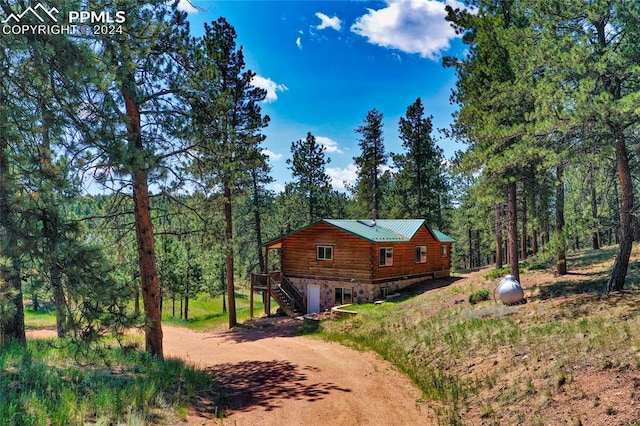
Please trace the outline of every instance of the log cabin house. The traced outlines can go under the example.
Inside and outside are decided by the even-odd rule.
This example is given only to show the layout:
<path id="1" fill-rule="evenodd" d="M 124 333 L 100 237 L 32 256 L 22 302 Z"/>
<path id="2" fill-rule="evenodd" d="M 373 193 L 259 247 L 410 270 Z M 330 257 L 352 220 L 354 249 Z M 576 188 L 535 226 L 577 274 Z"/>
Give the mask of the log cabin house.
<path id="1" fill-rule="evenodd" d="M 267 305 L 272 296 L 288 315 L 297 315 L 322 311 L 337 305 L 368 302 L 384 298 L 395 291 L 425 280 L 449 276 L 451 265 L 451 246 L 454 241 L 451 237 L 429 228 L 422 219 L 396 220 L 339 220 L 325 219 L 266 243 L 266 264 L 269 265 L 269 253 L 273 250 L 279 250 L 279 270 L 255 275 L 252 284 L 255 290 L 262 290 Z"/>

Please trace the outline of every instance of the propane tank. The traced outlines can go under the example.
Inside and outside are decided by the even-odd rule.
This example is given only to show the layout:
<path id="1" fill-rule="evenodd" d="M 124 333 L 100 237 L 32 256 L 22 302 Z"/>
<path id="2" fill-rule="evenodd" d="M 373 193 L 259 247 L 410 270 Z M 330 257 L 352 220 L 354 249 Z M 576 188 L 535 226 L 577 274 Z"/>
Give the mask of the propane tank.
<path id="1" fill-rule="evenodd" d="M 524 298 L 524 291 L 521 285 L 515 278 L 513 275 L 506 275 L 498 284 L 494 292 L 494 300 L 499 300 L 508 305 L 517 303 L 521 302 Z"/>

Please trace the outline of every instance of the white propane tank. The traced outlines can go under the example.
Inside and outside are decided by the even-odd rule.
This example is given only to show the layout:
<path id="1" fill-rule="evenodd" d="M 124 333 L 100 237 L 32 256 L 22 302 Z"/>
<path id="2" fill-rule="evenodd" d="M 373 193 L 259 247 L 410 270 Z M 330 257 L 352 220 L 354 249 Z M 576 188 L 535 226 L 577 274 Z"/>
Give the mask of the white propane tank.
<path id="1" fill-rule="evenodd" d="M 515 278 L 513 275 L 506 275 L 498 284 L 494 292 L 494 299 L 502 301 L 504 303 L 508 305 L 517 303 L 521 302 L 524 298 L 524 291 L 521 285 Z M 496 298 L 496 292 L 497 294 L 497 299 Z"/>

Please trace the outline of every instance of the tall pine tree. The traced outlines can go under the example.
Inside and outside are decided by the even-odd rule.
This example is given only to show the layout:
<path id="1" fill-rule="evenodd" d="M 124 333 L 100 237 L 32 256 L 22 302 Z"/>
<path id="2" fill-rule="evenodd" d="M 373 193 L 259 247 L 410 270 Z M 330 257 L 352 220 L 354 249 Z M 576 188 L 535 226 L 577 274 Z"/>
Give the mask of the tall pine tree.
<path id="1" fill-rule="evenodd" d="M 169 159 L 175 158 L 175 152 L 183 152 L 183 148 L 176 146 L 179 140 L 171 137 L 175 123 L 175 97 L 176 89 L 173 84 L 179 71 L 175 53 L 184 50 L 187 44 L 185 15 L 176 11 L 175 6 L 159 0 L 142 3 L 130 0 L 118 0 L 114 8 L 126 14 L 126 30 L 121 34 L 105 34 L 100 37 L 98 51 L 100 72 L 107 78 L 98 88 L 101 92 L 95 97 L 103 102 L 91 111 L 101 119 L 101 134 L 91 140 L 95 150 L 105 154 L 103 169 L 110 172 L 114 183 L 130 185 L 133 200 L 135 229 L 141 285 L 145 315 L 145 349 L 157 357 L 163 357 L 161 314 L 161 290 L 155 253 L 155 239 L 152 212 L 150 184 L 161 181 L 164 177 L 162 171 L 169 167 Z"/>
<path id="2" fill-rule="evenodd" d="M 394 165 L 397 170 L 393 182 L 394 193 L 401 203 L 401 210 L 392 215 L 409 218 L 425 218 L 430 225 L 443 229 L 442 211 L 447 195 L 447 187 L 443 167 L 444 159 L 443 150 L 436 145 L 431 134 L 433 129 L 432 117 L 424 117 L 424 107 L 419 97 L 414 103 L 407 108 L 406 115 L 399 120 L 399 134 L 406 152 L 402 154 L 392 154 Z"/>
<path id="3" fill-rule="evenodd" d="M 192 139 L 194 143 L 191 151 L 193 158 L 191 170 L 203 188 L 221 188 L 225 224 L 226 274 L 228 299 L 229 327 L 237 325 L 235 301 L 233 218 L 233 199 L 239 194 L 251 189 L 253 183 L 250 171 L 259 169 L 267 160 L 261 153 L 260 143 L 266 138 L 260 131 L 268 125 L 269 117 L 262 115 L 259 103 L 265 99 L 266 91 L 251 85 L 255 73 L 245 69 L 243 49 L 236 47 L 236 31 L 223 17 L 210 24 L 205 24 L 205 34 L 199 43 L 198 48 L 189 59 L 189 71 L 182 95 L 191 108 Z"/>
<path id="4" fill-rule="evenodd" d="M 330 163 L 330 159 L 325 156 L 326 148 L 318 143 L 312 132 L 308 132 L 306 138 L 291 143 L 292 158 L 287 160 L 295 180 L 293 186 L 303 196 L 307 208 L 306 214 L 307 224 L 312 223 L 326 216 L 328 212 L 328 196 L 330 189 L 330 182 L 329 177 L 326 173 L 326 164 Z"/>
<path id="5" fill-rule="evenodd" d="M 358 214 L 368 216 L 372 209 L 379 213 L 380 211 L 385 190 L 385 186 L 382 179 L 383 168 L 387 163 L 387 155 L 385 151 L 383 133 L 383 114 L 374 108 L 368 112 L 361 126 L 357 127 L 356 132 L 360 135 L 359 144 L 361 154 L 353 159 L 358 169 L 356 182 L 353 189 L 356 199 Z"/>

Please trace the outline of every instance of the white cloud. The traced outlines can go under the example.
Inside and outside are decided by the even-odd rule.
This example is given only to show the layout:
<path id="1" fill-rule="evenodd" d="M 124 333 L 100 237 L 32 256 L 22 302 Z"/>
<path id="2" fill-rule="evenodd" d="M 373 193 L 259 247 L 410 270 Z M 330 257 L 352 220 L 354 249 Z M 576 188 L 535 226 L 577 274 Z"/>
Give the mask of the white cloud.
<path id="1" fill-rule="evenodd" d="M 283 84 L 279 84 L 270 79 L 271 78 L 266 78 L 256 74 L 252 79 L 251 84 L 255 87 L 261 88 L 267 91 L 267 94 L 265 100 L 268 103 L 275 102 L 278 98 L 277 92 L 287 91 L 289 89 Z"/>
<path id="2" fill-rule="evenodd" d="M 343 153 L 343 151 L 338 148 L 338 143 L 335 141 L 327 137 L 321 136 L 317 136 L 316 141 L 323 146 L 324 146 L 327 153 Z"/>
<path id="3" fill-rule="evenodd" d="M 327 174 L 330 178 L 332 187 L 336 190 L 346 190 L 346 184 L 354 184 L 357 178 L 357 166 L 353 163 L 344 168 L 327 168 L 326 171 Z"/>
<path id="4" fill-rule="evenodd" d="M 448 0 L 444 2 L 433 0 L 387 0 L 387 7 L 378 10 L 368 9 L 368 13 L 356 19 L 355 23 L 350 28 L 352 32 L 367 38 L 370 43 L 384 47 L 396 49 L 410 54 L 417 53 L 426 58 L 436 59 L 440 56 L 440 52 L 449 49 L 451 40 L 460 37 L 445 19 L 446 15 L 445 4 L 455 8 L 465 9 L 465 5 L 457 0 Z"/>
<path id="5" fill-rule="evenodd" d="M 328 28 L 331 28 L 337 31 L 341 31 L 342 21 L 336 16 L 330 17 L 320 12 L 318 12 L 314 15 L 321 20 L 320 24 L 316 26 L 316 29 L 321 30 Z"/>
<path id="6" fill-rule="evenodd" d="M 178 10 L 189 13 L 189 14 L 196 13 L 201 9 L 194 7 L 192 3 L 188 0 L 179 0 L 177 7 Z"/>
<path id="7" fill-rule="evenodd" d="M 298 37 L 295 42 L 298 48 L 301 49 L 302 49 L 302 46 L 301 37 Z"/>
<path id="8" fill-rule="evenodd" d="M 271 151 L 265 148 L 266 149 L 262 149 L 262 154 L 263 154 L 269 157 L 271 160 L 276 161 L 280 160 L 283 158 L 283 154 L 278 154 Z"/>

